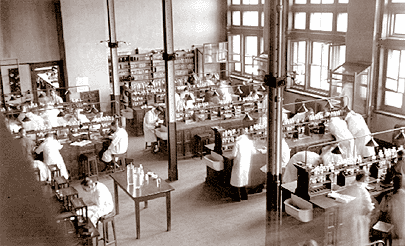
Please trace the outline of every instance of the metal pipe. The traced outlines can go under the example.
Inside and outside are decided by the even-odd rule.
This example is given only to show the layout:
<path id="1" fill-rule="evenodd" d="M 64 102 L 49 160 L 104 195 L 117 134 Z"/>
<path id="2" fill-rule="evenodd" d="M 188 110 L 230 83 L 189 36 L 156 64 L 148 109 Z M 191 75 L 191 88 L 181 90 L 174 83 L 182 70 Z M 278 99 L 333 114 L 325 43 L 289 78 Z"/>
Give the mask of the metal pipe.
<path id="1" fill-rule="evenodd" d="M 177 152 L 176 127 L 176 115 L 175 108 L 176 110 L 175 99 L 175 78 L 174 63 L 175 57 L 173 37 L 173 28 L 172 5 L 172 0 L 162 0 L 163 12 L 163 26 L 164 48 L 165 71 L 166 83 L 166 121 L 168 124 L 168 148 L 169 152 L 168 179 L 172 181 L 178 180 L 177 157 Z"/>
<path id="2" fill-rule="evenodd" d="M 120 83 L 118 73 L 118 56 L 117 51 L 118 45 L 116 37 L 115 15 L 114 6 L 114 0 L 107 0 L 108 21 L 109 39 L 109 44 L 111 60 L 112 74 L 113 90 L 114 100 L 113 114 L 120 116 L 120 99 L 119 101 L 120 93 Z"/>

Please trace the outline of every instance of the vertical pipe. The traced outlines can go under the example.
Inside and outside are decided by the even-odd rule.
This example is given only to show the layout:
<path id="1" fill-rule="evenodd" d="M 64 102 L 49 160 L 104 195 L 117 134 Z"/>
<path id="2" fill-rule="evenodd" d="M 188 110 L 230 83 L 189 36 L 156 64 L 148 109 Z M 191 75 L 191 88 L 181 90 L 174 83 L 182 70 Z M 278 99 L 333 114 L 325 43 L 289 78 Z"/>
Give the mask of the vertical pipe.
<path id="1" fill-rule="evenodd" d="M 111 100 L 114 100 L 113 114 L 120 116 L 120 87 L 118 73 L 118 56 L 117 52 L 118 44 L 116 38 L 115 12 L 114 9 L 114 0 L 107 0 L 108 21 L 109 37 L 109 44 L 111 59 L 113 91 L 114 98 L 111 98 Z"/>
<path id="2" fill-rule="evenodd" d="M 177 153 L 176 126 L 175 103 L 175 82 L 174 61 L 175 57 L 173 41 L 173 29 L 172 6 L 172 0 L 162 0 L 163 8 L 163 26 L 164 48 L 165 69 L 166 85 L 166 122 L 168 125 L 168 146 L 169 154 L 168 177 L 169 181 L 173 181 L 178 180 L 177 157 Z"/>
<path id="3" fill-rule="evenodd" d="M 367 124 L 370 125 L 371 123 L 371 113 L 372 113 L 376 103 L 372 98 L 377 98 L 377 91 L 379 72 L 380 52 L 379 41 L 381 37 L 382 27 L 382 13 L 383 13 L 382 9 L 384 5 L 384 0 L 376 0 L 375 12 L 374 23 L 373 40 L 372 55 L 372 59 L 370 75 L 370 80 L 368 84 L 368 90 L 366 104 L 367 102 L 366 108 Z"/>
<path id="4" fill-rule="evenodd" d="M 267 190 L 266 198 L 267 202 L 266 245 L 281 245 L 280 231 L 282 211 L 281 186 L 281 129 L 283 92 L 285 84 L 286 68 L 286 63 L 285 20 L 286 12 L 284 9 L 284 0 L 268 0 L 265 7 L 268 11 L 270 21 L 268 34 L 269 36 L 268 48 L 269 66 L 269 73 L 266 77 L 265 82 L 269 86 L 268 107 L 268 157 Z"/>

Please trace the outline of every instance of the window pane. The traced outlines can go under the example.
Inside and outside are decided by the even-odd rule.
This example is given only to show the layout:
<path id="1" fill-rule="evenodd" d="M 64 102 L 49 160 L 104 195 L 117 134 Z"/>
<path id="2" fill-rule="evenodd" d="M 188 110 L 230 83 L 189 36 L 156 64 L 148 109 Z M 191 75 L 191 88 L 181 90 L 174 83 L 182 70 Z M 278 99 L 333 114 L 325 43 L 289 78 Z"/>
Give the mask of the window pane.
<path id="1" fill-rule="evenodd" d="M 294 27 L 295 29 L 299 29 L 304 30 L 306 26 L 306 13 L 304 12 L 299 12 L 294 14 Z"/>
<path id="2" fill-rule="evenodd" d="M 235 71 L 240 72 L 241 72 L 241 63 L 235 63 Z"/>
<path id="3" fill-rule="evenodd" d="M 405 20 L 405 14 L 395 14 L 394 30 L 394 34 L 405 34 L 405 24 L 404 26 Z"/>
<path id="4" fill-rule="evenodd" d="M 392 0 L 392 3 L 405 3 L 405 0 Z"/>
<path id="5" fill-rule="evenodd" d="M 265 0 L 261 0 L 261 3 L 264 4 L 265 4 Z"/>
<path id="6" fill-rule="evenodd" d="M 402 102 L 403 94 L 399 93 L 392 92 L 388 91 L 386 91 L 385 94 L 385 105 L 386 105 L 398 108 L 402 108 Z"/>
<path id="7" fill-rule="evenodd" d="M 243 2 L 242 3 L 247 5 L 251 4 L 249 5 L 256 5 L 260 2 L 257 0 L 243 0 Z"/>
<path id="8" fill-rule="evenodd" d="M 405 92 L 405 80 L 404 78 L 400 78 L 398 82 L 398 92 L 403 93 Z"/>
<path id="9" fill-rule="evenodd" d="M 240 35 L 234 35 L 229 37 L 231 50 L 230 51 L 231 59 L 234 61 L 240 61 L 240 54 L 241 48 L 240 39 Z"/>
<path id="10" fill-rule="evenodd" d="M 293 81 L 294 85 L 303 86 L 305 85 L 305 71 L 306 51 L 306 42 L 304 41 L 301 41 L 297 42 L 293 42 L 292 45 L 292 73 L 295 74 L 295 80 Z"/>
<path id="11" fill-rule="evenodd" d="M 362 86 L 360 88 L 360 95 L 362 99 L 366 99 L 367 92 L 367 88 Z"/>
<path id="12" fill-rule="evenodd" d="M 232 25 L 237 26 L 241 25 L 240 15 L 240 11 L 233 11 L 232 14 Z"/>
<path id="13" fill-rule="evenodd" d="M 265 20 L 264 16 L 264 12 L 261 12 L 261 26 L 264 27 L 264 18 Z"/>
<path id="14" fill-rule="evenodd" d="M 405 50 L 402 50 L 401 53 L 400 69 L 399 77 L 401 78 L 405 78 Z"/>
<path id="15" fill-rule="evenodd" d="M 339 0 L 338 3 L 349 3 L 349 0 Z"/>
<path id="16" fill-rule="evenodd" d="M 258 40 L 257 36 L 247 36 L 245 40 L 245 73 L 252 73 L 253 71 L 253 56 L 257 56 L 258 44 L 257 45 Z"/>
<path id="17" fill-rule="evenodd" d="M 332 25 L 333 17 L 333 13 L 311 13 L 310 20 L 310 28 L 311 30 L 328 31 L 332 31 Z"/>
<path id="18" fill-rule="evenodd" d="M 307 2 L 307 0 L 295 0 L 295 2 L 293 3 L 298 4 L 306 4 Z"/>
<path id="19" fill-rule="evenodd" d="M 264 51 L 264 39 L 265 38 L 261 37 L 260 42 L 260 53 L 261 55 Z"/>
<path id="20" fill-rule="evenodd" d="M 310 86 L 311 87 L 324 90 L 329 90 L 329 83 L 327 79 L 328 77 L 328 44 L 317 42 L 313 42 L 312 51 L 312 57 Z"/>
<path id="21" fill-rule="evenodd" d="M 387 77 L 397 80 L 398 78 L 399 65 L 400 51 L 398 50 L 391 50 L 388 52 L 387 67 Z"/>
<path id="22" fill-rule="evenodd" d="M 240 0 L 232 0 L 232 4 L 235 5 L 239 5 L 240 4 Z"/>
<path id="23" fill-rule="evenodd" d="M 340 13 L 339 15 L 338 13 L 337 20 L 337 31 L 340 32 L 347 32 L 347 21 L 348 17 L 347 13 Z"/>
<path id="24" fill-rule="evenodd" d="M 395 80 L 387 78 L 386 80 L 385 87 L 385 88 L 390 90 L 397 91 L 397 80 Z"/>
<path id="25" fill-rule="evenodd" d="M 322 4 L 320 3 L 325 4 L 333 4 L 334 2 L 334 0 L 311 0 L 310 3 L 313 4 Z"/>
<path id="26" fill-rule="evenodd" d="M 258 11 L 244 11 L 243 14 L 243 25 L 246 26 L 258 26 Z"/>

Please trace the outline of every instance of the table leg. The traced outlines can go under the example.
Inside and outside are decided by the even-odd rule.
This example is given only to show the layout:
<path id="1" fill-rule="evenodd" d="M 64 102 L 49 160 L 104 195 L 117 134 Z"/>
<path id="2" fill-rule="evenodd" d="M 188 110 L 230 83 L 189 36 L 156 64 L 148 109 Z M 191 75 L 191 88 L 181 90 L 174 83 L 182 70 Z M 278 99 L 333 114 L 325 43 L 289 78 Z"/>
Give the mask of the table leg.
<path id="1" fill-rule="evenodd" d="M 136 223 L 136 238 L 139 239 L 140 237 L 140 210 L 139 201 L 135 201 L 135 215 L 136 219 L 135 217 Z"/>
<path id="2" fill-rule="evenodd" d="M 168 192 L 166 192 L 166 201 L 167 217 L 167 231 L 170 231 L 171 229 L 171 202 L 170 191 Z"/>
<path id="3" fill-rule="evenodd" d="M 116 181 L 114 179 L 114 189 L 115 203 L 115 207 L 116 215 L 120 214 L 119 213 L 119 204 L 118 199 L 119 201 L 118 192 L 118 186 Z"/>

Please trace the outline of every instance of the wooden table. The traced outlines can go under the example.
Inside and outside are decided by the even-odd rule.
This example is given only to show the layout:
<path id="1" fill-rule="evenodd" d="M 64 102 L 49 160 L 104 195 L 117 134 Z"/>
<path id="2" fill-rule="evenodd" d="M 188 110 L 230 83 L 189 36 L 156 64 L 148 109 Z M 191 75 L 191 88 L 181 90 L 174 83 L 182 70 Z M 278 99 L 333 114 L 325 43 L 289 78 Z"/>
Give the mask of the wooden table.
<path id="1" fill-rule="evenodd" d="M 118 186 L 134 201 L 135 205 L 136 238 L 139 239 L 140 237 L 140 208 L 139 203 L 143 201 L 146 208 L 147 201 L 150 200 L 161 197 L 166 197 L 167 228 L 167 232 L 171 230 L 171 203 L 170 192 L 175 189 L 169 184 L 166 181 L 162 180 L 158 186 L 157 184 L 157 180 L 150 178 L 148 182 L 144 181 L 143 185 L 138 189 L 134 188 L 134 185 L 129 185 L 127 182 L 127 175 L 126 171 L 124 172 L 117 172 L 109 175 L 114 181 L 115 207 L 116 214 L 119 214 L 118 190 Z"/>

